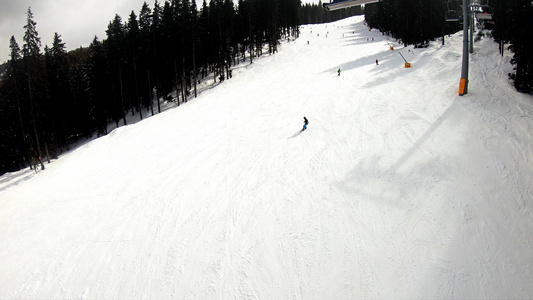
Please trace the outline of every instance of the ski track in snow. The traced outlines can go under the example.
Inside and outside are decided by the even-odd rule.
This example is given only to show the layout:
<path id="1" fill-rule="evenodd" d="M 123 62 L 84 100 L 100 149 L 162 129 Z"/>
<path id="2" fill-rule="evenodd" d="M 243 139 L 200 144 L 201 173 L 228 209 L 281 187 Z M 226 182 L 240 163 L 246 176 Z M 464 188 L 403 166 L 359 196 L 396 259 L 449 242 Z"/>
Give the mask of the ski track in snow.
<path id="1" fill-rule="evenodd" d="M 462 37 L 460 33 L 447 38 L 444 46 L 436 42 L 426 49 L 407 48 L 364 26 L 360 16 L 329 24 L 302 26 L 300 39 L 282 44 L 280 53 L 237 66 L 232 79 L 202 92 L 197 99 L 133 125 L 121 127 L 66 154 L 36 175 L 27 170 L 0 176 L 0 298 L 300 299 L 419 298 L 532 298 L 533 255 L 532 180 L 533 97 L 516 93 L 505 75 L 511 71 L 508 57 L 499 57 L 496 44 L 486 39 L 475 45 L 475 53 L 471 56 L 469 95 L 457 96 L 460 69 Z M 405 70 L 398 50 L 414 65 Z M 299 133 L 304 115 L 310 120 L 307 131 Z"/>

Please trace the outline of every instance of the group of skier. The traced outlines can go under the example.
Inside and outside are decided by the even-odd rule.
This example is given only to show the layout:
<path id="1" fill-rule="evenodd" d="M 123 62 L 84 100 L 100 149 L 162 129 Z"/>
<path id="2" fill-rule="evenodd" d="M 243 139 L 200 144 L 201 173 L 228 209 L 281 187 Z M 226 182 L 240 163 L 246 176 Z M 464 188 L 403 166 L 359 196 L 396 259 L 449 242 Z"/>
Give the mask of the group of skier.
<path id="1" fill-rule="evenodd" d="M 304 123 L 303 127 L 301 131 L 302 131 L 306 130 L 308 123 L 308 121 L 306 117 L 304 115 Z M 341 74 L 341 68 L 339 68 L 337 72 L 339 77 Z M 375 62 L 377 66 L 378 64 L 379 66 L 379 61 L 377 58 Z M 372 40 L 374 40 L 373 37 Z M 309 45 L 309 40 L 308 43 Z"/>

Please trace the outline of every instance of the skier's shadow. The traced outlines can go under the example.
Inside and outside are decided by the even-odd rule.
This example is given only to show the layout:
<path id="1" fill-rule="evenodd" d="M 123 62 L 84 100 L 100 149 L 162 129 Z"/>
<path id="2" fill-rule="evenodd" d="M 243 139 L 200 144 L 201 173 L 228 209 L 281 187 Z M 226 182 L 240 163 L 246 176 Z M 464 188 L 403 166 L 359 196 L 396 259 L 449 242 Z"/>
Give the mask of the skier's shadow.
<path id="1" fill-rule="evenodd" d="M 297 132 L 292 136 L 286 139 L 291 139 L 296 137 L 300 135 L 303 131 L 304 130 L 301 130 Z"/>

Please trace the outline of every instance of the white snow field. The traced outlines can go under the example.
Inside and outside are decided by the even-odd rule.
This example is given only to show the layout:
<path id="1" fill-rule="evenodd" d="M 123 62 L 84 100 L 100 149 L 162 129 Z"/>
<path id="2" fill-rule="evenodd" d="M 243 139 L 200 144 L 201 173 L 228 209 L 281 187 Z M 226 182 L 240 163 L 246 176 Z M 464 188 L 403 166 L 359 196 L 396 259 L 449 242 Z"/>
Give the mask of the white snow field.
<path id="1" fill-rule="evenodd" d="M 405 48 L 375 30 L 369 31 L 360 16 L 329 24 L 303 26 L 300 39 L 282 44 L 280 52 L 237 66 L 233 78 L 205 91 L 190 102 L 130 126 L 121 127 L 60 157 L 37 175 L 28 170 L 0 176 L 0 299 L 68 298 L 93 299 L 277 299 L 533 298 L 533 96 L 517 93 L 506 76 L 512 69 L 509 56 L 500 57 L 497 45 L 487 38 L 477 43 L 471 59 L 469 94 L 458 97 L 462 47 L 461 32 L 425 49 Z M 309 119 L 308 129 L 300 134 L 304 115 Z M 398 50 L 413 66 L 407 70 Z M 387 42 L 397 47 L 391 51 Z"/>

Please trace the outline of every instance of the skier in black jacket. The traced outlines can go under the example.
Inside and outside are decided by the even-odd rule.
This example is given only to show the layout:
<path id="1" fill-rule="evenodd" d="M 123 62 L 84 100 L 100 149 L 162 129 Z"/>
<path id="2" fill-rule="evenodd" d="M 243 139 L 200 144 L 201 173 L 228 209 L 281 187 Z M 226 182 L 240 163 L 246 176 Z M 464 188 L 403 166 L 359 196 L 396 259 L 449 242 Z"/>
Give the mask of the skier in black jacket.
<path id="1" fill-rule="evenodd" d="M 304 122 L 303 129 L 300 131 L 302 131 L 306 130 L 308 123 L 308 121 L 304 115 Z"/>

